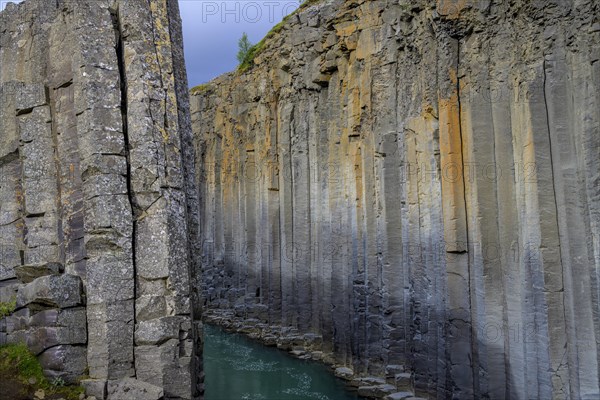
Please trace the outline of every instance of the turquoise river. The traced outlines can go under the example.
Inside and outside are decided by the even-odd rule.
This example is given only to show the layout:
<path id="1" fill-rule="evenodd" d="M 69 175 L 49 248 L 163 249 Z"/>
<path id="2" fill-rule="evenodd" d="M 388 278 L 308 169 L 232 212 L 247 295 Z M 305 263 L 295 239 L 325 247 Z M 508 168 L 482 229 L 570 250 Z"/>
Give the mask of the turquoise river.
<path id="1" fill-rule="evenodd" d="M 265 346 L 239 334 L 228 333 L 215 326 L 205 325 L 204 346 L 205 400 L 307 400 L 311 399 L 324 400 L 357 400 L 362 399 L 354 393 L 346 390 L 344 383 L 333 375 L 327 367 L 316 362 L 297 359 L 278 349 Z"/>

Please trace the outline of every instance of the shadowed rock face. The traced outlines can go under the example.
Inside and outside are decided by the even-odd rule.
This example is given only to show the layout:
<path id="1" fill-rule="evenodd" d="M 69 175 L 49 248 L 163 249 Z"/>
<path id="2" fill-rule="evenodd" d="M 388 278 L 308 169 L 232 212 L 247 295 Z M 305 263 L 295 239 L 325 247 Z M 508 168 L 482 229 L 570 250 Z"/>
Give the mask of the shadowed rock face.
<path id="1" fill-rule="evenodd" d="M 62 1 L 30 0 L 18 5 L 9 4 L 0 16 L 0 301 L 5 302 L 16 296 L 17 309 L 11 316 L 0 321 L 0 343 L 25 341 L 40 358 L 46 373 L 73 383 L 84 374 L 91 378 L 83 382 L 90 395 L 132 398 L 123 393 L 146 393 L 147 397 L 188 398 L 201 394 L 200 345 L 199 303 L 189 289 L 196 286 L 192 258 L 197 232 L 198 203 L 195 185 L 186 73 L 184 69 L 181 30 L 177 0 L 93 0 Z"/>
<path id="2" fill-rule="evenodd" d="M 192 116 L 201 199 L 203 291 L 207 307 L 234 310 L 238 318 L 297 328 L 300 334 L 310 332 L 322 334 L 322 351 L 333 353 L 335 364 L 352 367 L 354 373 L 382 375 L 387 366 L 405 365 L 415 392 L 444 398 L 598 398 L 599 392 L 600 164 L 600 44 L 599 7 L 596 1 L 399 1 L 323 1 L 291 17 L 282 30 L 269 40 L 250 71 L 223 75 L 192 97 Z"/>

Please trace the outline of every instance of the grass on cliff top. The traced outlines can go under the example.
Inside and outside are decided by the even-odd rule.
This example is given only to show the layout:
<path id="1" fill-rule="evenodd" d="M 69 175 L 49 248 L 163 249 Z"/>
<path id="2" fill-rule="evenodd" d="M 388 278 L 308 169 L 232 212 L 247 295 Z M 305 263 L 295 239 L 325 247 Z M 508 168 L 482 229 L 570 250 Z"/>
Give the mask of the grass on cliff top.
<path id="1" fill-rule="evenodd" d="M 75 400 L 79 399 L 80 394 L 84 393 L 84 388 L 76 386 L 64 386 L 64 383 L 59 378 L 51 382 L 44 376 L 42 367 L 37 359 L 24 344 L 9 344 L 0 346 L 0 379 L 2 394 L 3 398 L 14 400 L 23 400 L 36 398 L 35 393 L 43 392 L 46 400 L 58 399 Z"/>
<path id="2" fill-rule="evenodd" d="M 207 83 L 203 84 L 201 84 L 190 89 L 190 93 L 193 95 L 204 93 L 210 91 L 212 88 L 211 84 Z"/>
<path id="3" fill-rule="evenodd" d="M 265 47 L 266 41 L 279 33 L 283 28 L 285 24 L 292 16 L 310 6 L 323 1 L 324 0 L 307 0 L 300 5 L 297 9 L 290 14 L 284 17 L 282 21 L 274 26 L 260 42 L 251 47 L 243 61 L 239 64 L 237 71 L 242 73 L 250 69 L 254 66 L 254 61 L 257 56 L 261 54 Z"/>

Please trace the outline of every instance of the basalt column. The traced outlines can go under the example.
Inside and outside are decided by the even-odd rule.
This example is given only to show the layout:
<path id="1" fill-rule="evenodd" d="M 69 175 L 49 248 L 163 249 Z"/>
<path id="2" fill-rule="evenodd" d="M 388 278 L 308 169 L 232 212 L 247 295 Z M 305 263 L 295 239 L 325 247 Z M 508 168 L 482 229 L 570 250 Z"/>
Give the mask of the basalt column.
<path id="1" fill-rule="evenodd" d="M 101 398 L 148 398 L 189 399 L 201 395 L 199 302 L 193 300 L 196 279 L 192 253 L 197 245 L 198 203 L 195 185 L 186 79 L 182 53 L 183 46 L 177 2 L 172 0 L 58 1 L 27 0 L 19 5 L 10 4 L 0 15 L 0 241 L 0 301 L 7 302 L 16 297 L 16 310 L 1 323 L 0 342 L 26 342 L 39 357 L 47 375 L 61 377 L 70 384 L 87 375 L 83 383 L 89 394 Z"/>
<path id="2" fill-rule="evenodd" d="M 481 398 L 504 399 L 557 398 L 588 399 L 599 397 L 600 277 L 600 11 L 597 1 L 464 0 L 414 1 L 325 0 L 307 3 L 260 43 L 250 68 L 224 75 L 192 92 L 192 115 L 200 195 L 203 292 L 206 313 L 279 345 L 295 346 L 297 338 L 318 337 L 323 361 L 352 369 L 355 375 L 384 375 L 421 395 L 437 398 Z"/>

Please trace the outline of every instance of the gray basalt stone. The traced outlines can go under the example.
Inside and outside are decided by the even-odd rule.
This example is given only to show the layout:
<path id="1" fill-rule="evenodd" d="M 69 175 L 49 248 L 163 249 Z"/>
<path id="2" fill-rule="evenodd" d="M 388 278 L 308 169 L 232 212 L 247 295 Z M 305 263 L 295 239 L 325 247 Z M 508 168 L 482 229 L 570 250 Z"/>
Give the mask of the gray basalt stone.
<path id="1" fill-rule="evenodd" d="M 159 387 L 146 382 L 130 378 L 126 378 L 118 381 L 109 381 L 107 391 L 108 395 L 107 400 L 159 400 L 163 398 L 163 389 Z"/>
<path id="2" fill-rule="evenodd" d="M 42 353 L 38 358 L 45 374 L 51 378 L 62 378 L 67 384 L 78 384 L 80 378 L 85 372 L 87 366 L 86 361 L 86 350 L 84 346 L 78 346 L 60 345 L 51 348 Z"/>
<path id="3" fill-rule="evenodd" d="M 396 392 L 388 395 L 384 397 L 384 400 L 403 400 L 414 399 L 413 393 L 411 392 Z"/>
<path id="4" fill-rule="evenodd" d="M 180 317 L 175 316 L 171 317 L 162 317 L 151 320 L 139 322 L 136 327 L 135 336 L 136 343 L 139 345 L 145 345 L 150 344 L 159 345 L 170 339 L 178 339 L 181 325 L 184 320 Z"/>
<path id="5" fill-rule="evenodd" d="M 83 303 L 81 279 L 77 276 L 73 275 L 64 274 L 62 275 L 53 275 L 40 277 L 20 288 L 17 297 L 17 306 L 22 307 L 31 304 L 48 307 L 54 307 L 63 308 L 76 306 Z"/>
<path id="6" fill-rule="evenodd" d="M 346 367 L 340 367 L 335 369 L 335 374 L 338 378 L 347 379 L 351 379 L 354 374 L 354 373 L 350 368 Z"/>
<path id="7" fill-rule="evenodd" d="M 600 149 L 598 0 L 560 1 L 356 0 L 311 1 L 265 40 L 249 70 L 220 76 L 192 94 L 191 103 L 202 226 L 201 287 L 207 310 L 231 310 L 236 318 L 214 320 L 229 328 L 260 338 L 250 319 L 258 318 L 263 323 L 299 329 L 295 334 L 281 334 L 280 347 L 294 350 L 294 335 L 321 334 L 323 351 L 332 350 L 334 365 L 351 365 L 356 376 L 378 376 L 426 398 L 554 398 L 595 396 L 600 391 L 598 338 L 599 326 Z M 406 370 L 390 369 L 389 365 L 403 365 Z"/>
<path id="8" fill-rule="evenodd" d="M 16 299 L 17 294 L 18 290 L 21 285 L 20 283 L 13 281 L 6 281 L 5 285 L 0 286 L 0 302 L 9 302 Z"/>
<path id="9" fill-rule="evenodd" d="M 161 387 L 168 388 L 169 398 L 198 398 L 202 390 L 201 335 L 192 333 L 200 327 L 201 302 L 190 286 L 197 286 L 197 265 L 192 253 L 199 237 L 198 189 L 196 183 L 181 21 L 176 1 L 59 1 L 28 0 L 0 11 L 0 49 L 0 72 L 0 280 L 0 301 L 9 301 L 16 294 L 18 310 L 0 322 L 2 342 L 24 341 L 43 361 L 48 375 L 70 378 L 88 368 L 90 394 L 105 400 L 104 382 L 136 376 L 135 347 L 151 346 L 150 353 L 162 354 Z"/>
<path id="10" fill-rule="evenodd" d="M 87 343 L 86 312 L 84 308 L 71 308 L 63 310 L 52 309 L 40 311 L 29 318 L 29 314 L 16 315 L 12 317 L 13 325 L 9 331 L 10 335 L 9 340 L 16 343 L 21 342 L 27 344 L 31 351 L 35 354 L 39 354 L 52 347 L 59 345 L 84 345 Z"/>
<path id="11" fill-rule="evenodd" d="M 98 399 L 105 399 L 107 396 L 107 380 L 83 379 L 80 381 L 80 385 L 85 389 L 85 393 L 90 397 L 95 397 Z"/>
<path id="12" fill-rule="evenodd" d="M 35 107 L 47 104 L 47 97 L 46 88 L 43 84 L 39 83 L 29 84 L 25 84 L 19 85 L 16 94 L 15 106 L 17 113 L 24 110 L 32 109 Z"/>
<path id="13" fill-rule="evenodd" d="M 362 386 L 358 387 L 358 392 L 359 396 L 362 396 L 368 398 L 381 398 L 392 393 L 398 389 L 395 386 L 390 384 L 380 384 L 382 385 L 368 386 Z"/>
<path id="14" fill-rule="evenodd" d="M 159 345 L 140 345 L 135 348 L 137 378 L 163 387 L 164 391 L 166 397 L 181 398 L 187 399 L 190 398 L 188 388 L 180 386 L 177 382 L 182 377 L 190 378 L 190 371 L 188 365 L 192 341 L 188 340 L 180 344 L 180 341 L 176 339 L 170 339 Z M 177 355 L 181 355 L 182 349 L 184 354 L 181 362 L 174 363 L 173 360 Z"/>
<path id="15" fill-rule="evenodd" d="M 29 283 L 37 278 L 42 276 L 53 275 L 57 275 L 64 269 L 63 266 L 57 263 L 47 263 L 42 265 L 24 265 L 15 267 L 14 270 L 17 277 L 21 282 L 25 283 Z"/>
<path id="16" fill-rule="evenodd" d="M 163 296 L 151 296 L 148 295 L 144 296 L 139 296 L 136 306 L 136 317 L 138 321 L 144 321 L 151 320 L 162 317 L 167 315 L 167 299 Z"/>

